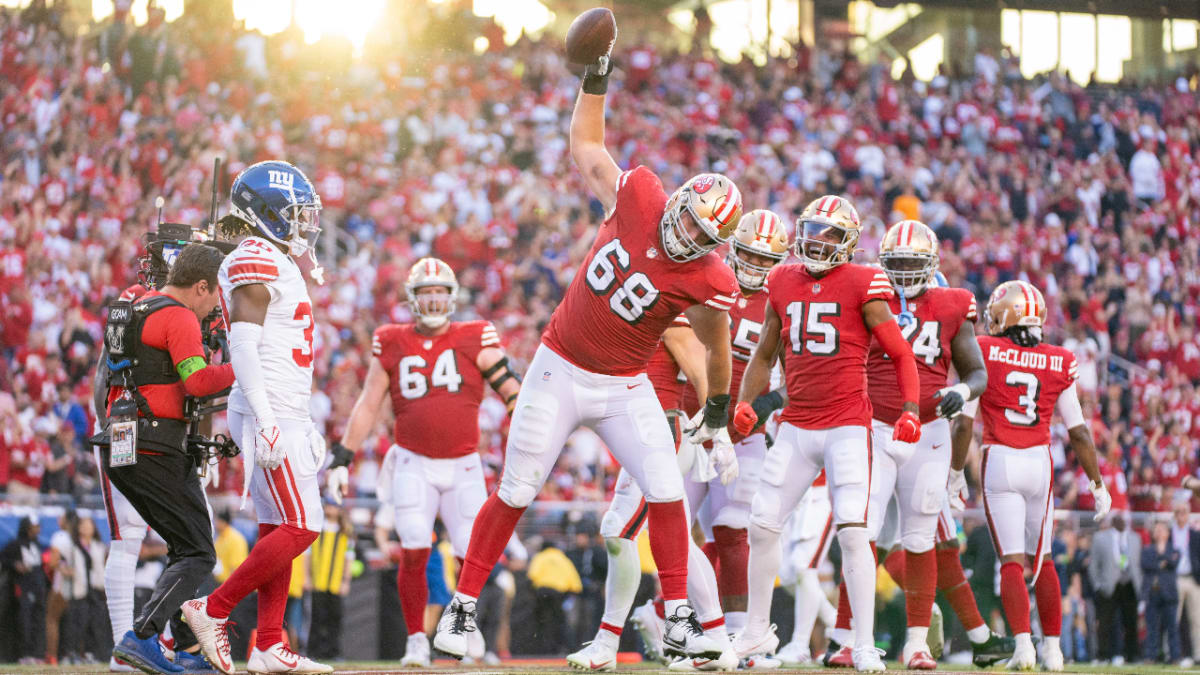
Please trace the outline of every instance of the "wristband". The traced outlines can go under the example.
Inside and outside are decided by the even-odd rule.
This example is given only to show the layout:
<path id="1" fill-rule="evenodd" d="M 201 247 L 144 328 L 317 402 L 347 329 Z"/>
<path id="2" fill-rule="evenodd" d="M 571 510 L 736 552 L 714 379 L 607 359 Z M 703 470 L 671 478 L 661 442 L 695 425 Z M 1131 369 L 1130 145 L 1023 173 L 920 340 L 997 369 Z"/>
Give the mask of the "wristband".
<path id="1" fill-rule="evenodd" d="M 729 394 L 720 394 L 709 397 L 706 402 L 704 413 L 704 425 L 711 428 L 718 428 L 725 427 L 728 423 L 728 408 L 731 398 Z"/>
<path id="2" fill-rule="evenodd" d="M 784 403 L 782 395 L 776 391 L 771 391 L 767 393 L 759 396 L 752 402 L 752 407 L 761 425 L 769 417 L 771 413 L 783 407 Z"/>
<path id="3" fill-rule="evenodd" d="M 590 65 L 585 68 L 582 84 L 582 91 L 587 94 L 594 95 L 605 95 L 607 91 L 608 78 L 612 70 L 611 63 L 608 56 L 602 56 L 597 60 L 596 64 Z"/>
<path id="4" fill-rule="evenodd" d="M 336 442 L 331 446 L 333 459 L 328 468 L 333 469 L 350 465 L 354 456 L 354 452 L 345 447 L 341 442 Z"/>

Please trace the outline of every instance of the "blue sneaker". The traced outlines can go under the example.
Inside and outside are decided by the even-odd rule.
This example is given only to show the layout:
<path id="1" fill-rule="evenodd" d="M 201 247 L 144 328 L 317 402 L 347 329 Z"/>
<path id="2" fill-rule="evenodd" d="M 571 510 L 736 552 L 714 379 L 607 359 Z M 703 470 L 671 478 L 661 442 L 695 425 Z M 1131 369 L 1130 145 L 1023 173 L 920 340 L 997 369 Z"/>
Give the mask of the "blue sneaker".
<path id="1" fill-rule="evenodd" d="M 139 639 L 131 629 L 123 637 L 120 643 L 114 647 L 112 655 L 146 673 L 153 675 L 184 673 L 184 668 L 168 660 L 162 653 L 157 635 L 144 639 Z"/>
<path id="2" fill-rule="evenodd" d="M 176 654 L 175 664 L 182 667 L 185 674 L 208 675 L 219 675 L 219 671 L 211 665 L 207 659 L 200 653 L 191 653 L 182 651 L 178 651 Z"/>

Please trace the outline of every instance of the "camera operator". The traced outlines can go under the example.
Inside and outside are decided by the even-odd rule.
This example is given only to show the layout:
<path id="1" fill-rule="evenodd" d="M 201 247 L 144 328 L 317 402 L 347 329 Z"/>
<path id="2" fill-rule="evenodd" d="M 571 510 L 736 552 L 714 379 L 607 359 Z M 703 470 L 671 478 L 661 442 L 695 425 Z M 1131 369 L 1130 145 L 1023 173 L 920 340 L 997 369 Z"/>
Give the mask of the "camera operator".
<path id="1" fill-rule="evenodd" d="M 185 398 L 211 396 L 231 386 L 234 378 L 231 365 L 206 365 L 200 323 L 218 304 L 217 274 L 224 254 L 209 245 L 193 243 L 183 248 L 172 266 L 162 291 L 149 291 L 131 303 L 118 301 L 109 308 L 105 343 L 109 354 L 108 445 L 101 447 L 101 462 L 106 476 L 169 546 L 169 561 L 143 611 L 114 650 L 114 657 L 146 670 L 174 673 L 183 669 L 164 657 L 157 638 L 185 600 L 190 599 L 215 566 L 215 557 L 209 513 L 194 458 L 186 450 L 187 424 L 184 415 Z"/>

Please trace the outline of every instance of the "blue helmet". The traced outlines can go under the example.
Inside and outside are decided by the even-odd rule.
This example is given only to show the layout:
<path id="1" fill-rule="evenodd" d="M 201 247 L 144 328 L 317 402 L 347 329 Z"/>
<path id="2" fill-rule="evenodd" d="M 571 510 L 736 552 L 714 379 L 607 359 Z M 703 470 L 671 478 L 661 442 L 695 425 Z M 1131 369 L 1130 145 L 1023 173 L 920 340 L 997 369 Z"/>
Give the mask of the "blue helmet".
<path id="1" fill-rule="evenodd" d="M 231 188 L 231 212 L 254 227 L 263 237 L 288 247 L 291 255 L 299 256 L 312 249 L 320 232 L 319 221 L 321 201 L 313 185 L 301 170 L 288 162 L 272 160 L 257 163 L 245 168 L 235 179 Z"/>

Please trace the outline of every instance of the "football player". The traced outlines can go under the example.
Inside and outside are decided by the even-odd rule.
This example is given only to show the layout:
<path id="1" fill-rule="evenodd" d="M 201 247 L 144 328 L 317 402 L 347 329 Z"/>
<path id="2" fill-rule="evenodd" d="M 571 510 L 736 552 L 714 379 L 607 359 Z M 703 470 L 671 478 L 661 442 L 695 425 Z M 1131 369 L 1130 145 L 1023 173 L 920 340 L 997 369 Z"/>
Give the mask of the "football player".
<path id="1" fill-rule="evenodd" d="M 896 368 L 902 410 L 895 423 L 893 440 L 911 443 L 920 440 L 919 381 L 912 349 L 903 336 L 887 304 L 895 293 L 884 271 L 850 262 L 862 228 L 858 215 L 847 199 L 826 195 L 809 204 L 798 219 L 795 252 L 804 264 L 775 267 L 767 278 L 768 301 L 762 334 L 744 376 L 734 421 L 738 432 L 747 433 L 758 423 L 751 401 L 767 387 L 771 367 L 783 352 L 788 399 L 775 443 L 765 455 L 760 488 L 753 498 L 750 531 L 748 626 L 734 642 L 739 655 L 756 654 L 777 640 L 770 626 L 771 595 L 781 556 L 779 532 L 822 468 L 826 471 L 851 605 L 858 617 L 852 654 L 855 667 L 863 672 L 884 670 L 873 637 L 875 564 L 866 526 L 872 462 L 871 403 L 866 390 L 867 353 L 874 335 Z"/>
<path id="2" fill-rule="evenodd" d="M 1025 281 L 1008 281 L 995 288 L 986 307 L 987 335 L 977 338 L 988 373 L 987 388 L 977 400 L 968 402 L 954 425 L 949 493 L 960 494 L 967 488 L 963 472 L 977 412 L 983 413 L 982 489 L 985 514 L 1000 564 L 1001 601 L 1016 642 L 1009 669 L 1030 670 L 1036 667 L 1036 653 L 1031 639 L 1029 599 L 1023 569 L 1027 562 L 1033 570 L 1033 583 L 1043 635 L 1042 665 L 1048 671 L 1062 671 L 1064 662 L 1059 639 L 1061 628 L 1061 596 L 1059 579 L 1050 554 L 1053 521 L 1051 492 L 1053 471 L 1049 448 L 1051 417 L 1056 409 L 1069 431 L 1070 448 L 1091 481 L 1089 488 L 1094 497 L 1097 521 L 1111 509 L 1111 499 L 1099 472 L 1094 445 L 1076 392 L 1077 362 L 1071 351 L 1044 342 L 1042 332 L 1048 310 L 1040 290 Z"/>
<path id="3" fill-rule="evenodd" d="M 475 601 L 522 513 L 537 495 L 559 455 L 569 433 L 582 424 L 592 428 L 642 490 L 646 500 L 650 543 L 656 561 L 666 606 L 665 652 L 680 656 L 715 659 L 721 655 L 721 644 L 706 636 L 687 600 L 688 527 L 683 485 L 667 420 L 644 370 L 663 333 L 682 312 L 706 350 L 708 396 L 703 423 L 691 433 L 699 441 L 711 440 L 724 431 L 728 418 L 730 361 L 727 311 L 735 300 L 736 281 L 713 250 L 729 239 L 741 215 L 741 194 L 728 177 L 707 173 L 695 176 L 668 196 L 657 177 L 645 166 L 622 172 L 605 147 L 605 94 L 611 66 L 606 55 L 587 67 L 570 126 L 570 150 L 584 180 L 608 213 L 587 256 L 550 320 L 524 380 L 513 415 L 501 483 L 479 513 L 455 596 L 439 623 L 433 646 L 457 657 L 466 654 L 468 633 L 475 631 Z"/>
<path id="4" fill-rule="evenodd" d="M 582 649 L 567 656 L 568 663 L 579 670 L 610 671 L 615 669 L 619 638 L 640 583 L 641 571 L 637 539 L 645 524 L 648 506 L 643 494 L 631 475 L 623 469 L 618 475 L 613 499 L 601 522 L 601 535 L 605 538 L 608 563 L 605 588 L 605 609 L 595 638 Z M 666 415 L 677 446 L 681 435 L 683 376 L 705 391 L 705 350 L 691 329 L 686 316 L 680 315 L 664 333 L 660 343 L 647 365 L 646 374 Z M 680 658 L 671 664 L 671 669 L 733 669 L 738 661 L 731 649 L 717 590 L 717 581 L 711 563 L 689 537 L 688 574 L 688 597 L 694 603 L 697 619 L 707 635 L 722 645 L 722 657 L 717 659 Z M 668 661 L 660 650 L 662 630 L 660 618 L 635 615 L 635 623 L 642 632 L 647 654 L 657 660 Z M 691 455 L 678 457 L 682 468 L 689 468 L 696 458 Z M 688 450 L 696 451 L 689 443 Z"/>
<path id="5" fill-rule="evenodd" d="M 426 576 L 435 519 L 440 517 L 448 532 L 455 557 L 463 559 L 475 517 L 488 494 L 478 453 L 480 407 L 486 381 L 505 401 L 511 411 L 521 387 L 501 346 L 496 328 L 488 321 L 451 322 L 459 289 L 454 272 L 444 261 L 425 257 L 412 266 L 404 289 L 415 320 L 412 324 L 387 324 L 376 329 L 372 343 L 372 357 L 363 390 L 354 407 L 341 442 L 333 445 L 334 455 L 357 452 L 375 423 L 385 398 L 390 395 L 394 417 L 394 443 L 382 464 L 392 472 L 379 478 L 395 509 L 394 523 L 403 551 L 397 582 L 408 635 L 406 651 L 400 666 L 430 667 L 430 646 L 424 631 L 424 615 L 429 593 Z M 330 495 L 339 501 L 346 473 L 341 469 L 328 476 Z M 480 637 L 472 647 L 472 657 L 479 660 L 484 656 L 481 635 L 476 631 L 471 637 Z"/>
<path id="6" fill-rule="evenodd" d="M 244 169 L 232 182 L 230 214 L 221 221 L 226 236 L 247 235 L 225 259 L 220 270 L 221 303 L 229 330 L 229 349 L 236 379 L 228 400 L 228 427 L 247 462 L 254 461 L 245 473 L 259 523 L 259 536 L 248 558 L 209 596 L 185 602 L 181 610 L 213 667 L 229 675 L 234 669 L 225 623 L 234 606 L 253 591 L 258 590 L 257 638 L 246 669 L 255 673 L 287 672 L 328 673 L 334 670 L 294 653 L 283 639 L 282 624 L 294 558 L 303 553 L 322 531 L 324 517 L 318 474 L 325 456 L 325 442 L 311 420 L 309 405 L 312 390 L 314 318 L 306 283 L 295 258 L 311 252 L 319 232 L 320 199 L 309 179 L 298 168 L 284 161 L 263 161 Z"/>
<path id="7" fill-rule="evenodd" d="M 889 227 L 881 244 L 879 261 L 896 292 L 889 302 L 905 337 L 912 344 L 921 384 L 920 394 L 922 437 L 919 444 L 891 443 L 892 425 L 902 412 L 895 370 L 880 345 L 874 344 L 868 356 L 868 393 L 872 402 L 875 455 L 871 485 L 869 531 L 873 542 L 879 538 L 890 501 L 895 497 L 898 539 L 903 551 L 904 575 L 897 581 L 905 590 L 908 631 L 901 658 L 907 669 L 930 670 L 937 667 L 927 642 L 938 573 L 935 549 L 940 515 L 947 500 L 946 481 L 950 459 L 950 428 L 948 419 L 958 414 L 966 401 L 976 398 L 987 384 L 987 376 L 975 337 L 974 322 L 977 316 L 975 296 L 967 290 L 936 286 L 935 277 L 939 263 L 938 238 L 926 224 L 908 219 Z M 830 649 L 832 665 L 848 665 L 850 655 L 848 645 L 840 655 L 837 648 L 849 632 L 850 620 L 848 603 L 839 602 L 839 618 Z M 980 619 L 973 627 L 973 643 L 985 644 L 992 636 Z M 949 368 L 953 365 L 961 381 L 948 386 Z"/>

